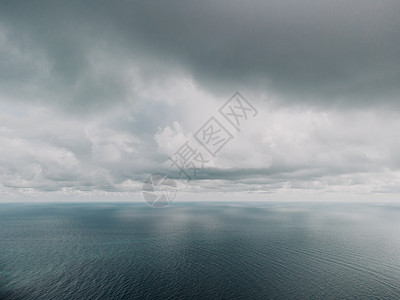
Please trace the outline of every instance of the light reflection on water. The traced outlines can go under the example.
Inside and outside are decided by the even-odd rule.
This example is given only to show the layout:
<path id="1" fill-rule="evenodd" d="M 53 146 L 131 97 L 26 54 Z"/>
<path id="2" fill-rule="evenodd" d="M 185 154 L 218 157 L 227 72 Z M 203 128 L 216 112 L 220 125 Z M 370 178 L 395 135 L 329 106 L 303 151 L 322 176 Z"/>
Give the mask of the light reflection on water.
<path id="1" fill-rule="evenodd" d="M 378 297 L 399 298 L 400 291 L 400 206 L 391 205 L 312 203 L 217 204 L 213 203 L 191 204 L 176 204 L 164 209 L 154 209 L 144 204 L 34 204 L 28 205 L 0 204 L 0 299 L 21 299 L 54 298 L 58 299 L 137 298 L 245 298 L 330 297 Z"/>

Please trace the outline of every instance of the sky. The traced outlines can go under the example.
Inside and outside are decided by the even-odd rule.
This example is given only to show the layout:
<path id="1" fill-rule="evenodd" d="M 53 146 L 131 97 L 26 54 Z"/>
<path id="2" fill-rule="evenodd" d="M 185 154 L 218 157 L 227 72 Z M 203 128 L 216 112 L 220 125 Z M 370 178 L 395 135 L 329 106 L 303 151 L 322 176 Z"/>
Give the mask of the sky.
<path id="1" fill-rule="evenodd" d="M 179 192 L 189 199 L 220 199 L 234 197 L 245 199 L 311 198 L 320 199 L 327 197 L 341 199 L 396 197 L 400 194 L 400 43 L 400 1 L 357 0 L 214 1 L 1 1 L 0 5 L 0 201 L 43 199 L 97 199 L 102 196 L 138 200 L 145 179 L 152 173 L 167 173 L 177 181 Z M 215 118 L 230 137 L 218 153 L 210 154 L 195 137 L 211 117 Z M 170 161 L 186 141 L 201 156 L 204 163 L 189 180 Z M 241 117 L 239 131 L 218 111 L 238 91 L 254 109 L 246 118 Z"/>

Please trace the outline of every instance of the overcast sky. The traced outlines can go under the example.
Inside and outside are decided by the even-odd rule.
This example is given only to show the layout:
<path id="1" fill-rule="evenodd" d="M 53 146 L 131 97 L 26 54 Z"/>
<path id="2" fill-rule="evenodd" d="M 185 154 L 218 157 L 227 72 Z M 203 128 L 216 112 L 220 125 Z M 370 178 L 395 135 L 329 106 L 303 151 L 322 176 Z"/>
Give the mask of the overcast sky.
<path id="1" fill-rule="evenodd" d="M 80 194 L 89 197 L 101 194 L 119 195 L 140 192 L 144 180 L 150 173 L 163 172 L 174 173 L 181 191 L 215 197 L 220 192 L 256 195 L 308 194 L 355 195 L 398 195 L 400 191 L 400 6 L 399 0 L 333 1 L 310 0 L 292 1 L 27 1 L 4 1 L 0 2 L 0 194 L 3 199 L 58 193 L 66 196 Z M 233 138 L 213 157 L 192 137 L 212 115 L 218 118 Z M 168 160 L 186 141 L 204 155 L 206 162 L 189 183 L 175 174 L 176 168 Z M 257 115 L 243 122 L 239 132 L 217 111 L 237 90 L 257 109 Z"/>

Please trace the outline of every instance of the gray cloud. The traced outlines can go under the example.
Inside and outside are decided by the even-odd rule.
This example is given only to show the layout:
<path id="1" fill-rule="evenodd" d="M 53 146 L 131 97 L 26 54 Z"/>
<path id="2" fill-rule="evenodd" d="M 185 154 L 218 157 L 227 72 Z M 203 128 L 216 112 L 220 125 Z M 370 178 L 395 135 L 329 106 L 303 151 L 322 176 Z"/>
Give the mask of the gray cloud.
<path id="1" fill-rule="evenodd" d="M 400 7 L 399 1 L 303 1 L 207 1 L 201 2 L 171 1 L 162 3 L 134 1 L 55 1 L 29 2 L 3 1 L 0 5 L 0 155 L 0 182 L 3 189 L 50 191 L 74 190 L 79 191 L 122 191 L 140 188 L 140 183 L 148 173 L 173 170 L 165 160 L 204 123 L 234 91 L 241 90 L 259 110 L 259 115 L 249 126 L 245 134 L 239 135 L 187 187 L 196 191 L 277 191 L 290 188 L 296 189 L 339 190 L 349 188 L 359 192 L 397 191 L 399 182 L 399 143 L 393 138 L 400 129 L 398 118 L 400 87 L 400 43 L 398 38 Z"/>
<path id="2" fill-rule="evenodd" d="M 205 88 L 215 93 L 225 93 L 239 88 L 272 93 L 285 103 L 292 102 L 304 104 L 330 105 L 341 104 L 346 106 L 398 104 L 400 69 L 400 43 L 398 38 L 400 5 L 397 1 L 309 1 L 230 1 L 228 5 L 221 1 L 197 2 L 175 1 L 164 3 L 128 1 L 113 3 L 108 1 L 62 2 L 3 2 L 1 11 L 2 23 L 11 42 L 22 51 L 36 51 L 48 68 L 45 83 L 35 82 L 47 92 L 52 91 L 48 97 L 54 101 L 67 102 L 80 110 L 89 111 L 122 101 L 129 101 L 126 75 L 121 67 L 130 62 L 142 66 L 142 75 L 152 79 L 173 66 L 187 71 Z M 18 82 L 35 80 L 42 70 L 35 68 L 36 57 L 27 57 L 25 63 L 9 61 L 2 80 L 8 87 L 13 79 Z"/>

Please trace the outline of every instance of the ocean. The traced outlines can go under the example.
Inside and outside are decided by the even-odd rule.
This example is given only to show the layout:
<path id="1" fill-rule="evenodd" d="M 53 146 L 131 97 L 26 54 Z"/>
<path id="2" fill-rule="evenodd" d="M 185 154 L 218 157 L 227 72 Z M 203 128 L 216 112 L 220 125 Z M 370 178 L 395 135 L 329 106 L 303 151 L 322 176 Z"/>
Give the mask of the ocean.
<path id="1" fill-rule="evenodd" d="M 144 203 L 90 203 L 0 204 L 0 299 L 230 299 L 377 298 L 400 299 L 400 205 L 386 204 L 283 202 L 249 203 L 244 201 L 240 203 L 176 203 L 166 208 L 153 208 Z"/>

